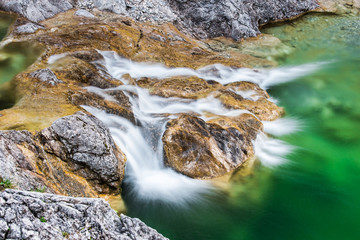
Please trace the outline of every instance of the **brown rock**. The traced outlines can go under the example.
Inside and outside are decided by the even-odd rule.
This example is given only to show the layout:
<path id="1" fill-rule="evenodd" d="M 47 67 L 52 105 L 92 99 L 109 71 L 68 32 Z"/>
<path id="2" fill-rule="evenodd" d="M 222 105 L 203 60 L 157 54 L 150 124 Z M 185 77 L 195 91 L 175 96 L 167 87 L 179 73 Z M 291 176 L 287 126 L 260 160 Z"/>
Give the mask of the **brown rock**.
<path id="1" fill-rule="evenodd" d="M 236 118 L 230 118 L 222 117 L 206 122 L 196 117 L 186 114 L 182 114 L 176 119 L 169 121 L 167 128 L 163 136 L 164 149 L 165 155 L 165 163 L 177 171 L 190 177 L 204 179 L 218 177 L 230 172 L 243 164 L 249 158 L 253 155 L 253 151 L 251 141 L 255 139 L 257 133 L 262 129 L 262 124 L 251 115 L 244 114 Z"/>
<path id="2" fill-rule="evenodd" d="M 227 85 L 226 88 L 228 90 L 221 91 L 221 94 L 218 94 L 217 97 L 225 106 L 229 108 L 247 110 L 252 113 L 260 120 L 271 121 L 276 119 L 280 117 L 284 114 L 284 109 L 278 106 L 274 103 L 269 100 L 269 96 L 267 92 L 254 83 L 246 82 L 238 82 Z M 246 98 L 236 93 L 243 93 L 248 96 Z"/>
<path id="3" fill-rule="evenodd" d="M 219 84 L 210 84 L 206 81 L 202 79 L 195 77 L 174 77 L 172 78 L 164 79 L 160 80 L 154 79 L 143 78 L 137 81 L 136 80 L 137 85 L 144 88 L 148 88 L 150 93 L 156 95 L 168 98 L 171 97 L 188 98 L 193 99 L 197 99 L 201 98 L 206 97 L 212 92 L 221 87 L 223 87 Z"/>
<path id="4" fill-rule="evenodd" d="M 339 14 L 346 14 L 351 13 L 356 14 L 360 14 L 360 0 L 317 0 L 320 7 L 319 9 L 316 9 L 316 11 L 321 11 Z"/>

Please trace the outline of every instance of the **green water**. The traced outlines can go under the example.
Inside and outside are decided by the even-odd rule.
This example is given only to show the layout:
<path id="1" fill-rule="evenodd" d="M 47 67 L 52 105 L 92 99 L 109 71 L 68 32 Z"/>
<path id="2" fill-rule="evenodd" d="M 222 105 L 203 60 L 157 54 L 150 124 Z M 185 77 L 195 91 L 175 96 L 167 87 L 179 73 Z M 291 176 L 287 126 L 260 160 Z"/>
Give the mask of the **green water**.
<path id="1" fill-rule="evenodd" d="M 0 110 L 12 107 L 15 103 L 13 88 L 9 83 L 15 75 L 24 70 L 33 63 L 39 56 L 42 49 L 41 47 L 37 45 L 30 42 L 12 42 L 3 47 L 0 48 Z M 4 38 L 7 35 L 9 26 L 13 23 L 14 17 L 4 14 L 0 14 L 0 40 Z"/>
<path id="2" fill-rule="evenodd" d="M 279 104 L 285 107 L 288 115 L 297 117 L 304 123 L 303 131 L 284 138 L 288 142 L 298 147 L 297 151 L 289 157 L 289 163 L 273 170 L 258 166 L 252 175 L 240 179 L 233 184 L 230 192 L 207 197 L 208 201 L 192 206 L 187 209 L 174 209 L 158 204 L 139 203 L 125 197 L 131 216 L 139 217 L 148 224 L 172 240 L 206 240 L 219 239 L 224 240 L 247 239 L 274 239 L 310 240 L 333 239 L 356 240 L 360 239 L 360 17 L 350 17 L 307 15 L 298 21 L 281 26 L 275 26 L 262 30 L 278 37 L 286 44 L 294 48 L 292 53 L 278 60 L 283 66 L 321 61 L 328 61 L 329 63 L 311 75 L 301 78 L 294 82 L 281 85 L 270 90 L 270 94 L 280 100 Z"/>

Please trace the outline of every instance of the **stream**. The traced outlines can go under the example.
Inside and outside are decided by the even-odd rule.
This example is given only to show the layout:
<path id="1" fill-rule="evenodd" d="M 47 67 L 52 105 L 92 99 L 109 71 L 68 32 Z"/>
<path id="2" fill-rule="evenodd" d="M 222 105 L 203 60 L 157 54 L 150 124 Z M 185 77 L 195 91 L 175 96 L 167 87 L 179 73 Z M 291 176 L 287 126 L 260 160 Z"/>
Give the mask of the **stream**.
<path id="1" fill-rule="evenodd" d="M 185 68 L 168 68 L 158 64 L 134 63 L 111 52 L 99 51 L 105 59 L 103 64 L 109 74 L 125 84 L 115 88 L 103 89 L 87 86 L 88 91 L 97 94 L 110 101 L 112 97 L 106 91 L 121 90 L 127 95 L 132 105 L 137 124 L 95 108 L 87 106 L 82 107 L 103 121 L 109 128 L 116 143 L 128 158 L 122 196 L 127 206 L 127 215 L 137 217 L 171 240 L 239 240 L 282 239 L 301 240 L 338 239 L 355 240 L 360 239 L 359 221 L 360 217 L 360 45 L 360 17 L 308 14 L 290 24 L 275 25 L 264 28 L 262 32 L 276 36 L 293 50 L 275 59 L 281 66 L 273 69 L 235 69 L 216 64 L 196 70 Z M 250 81 L 267 90 L 275 102 L 286 109 L 286 116 L 273 122 L 264 122 L 264 133 L 259 134 L 253 144 L 258 161 L 250 173 L 236 175 L 224 189 L 209 181 L 191 179 L 164 166 L 161 137 L 165 130 L 166 123 L 180 113 L 191 112 L 206 121 L 215 116 L 238 116 L 249 111 L 227 109 L 211 95 L 203 99 L 191 100 L 153 96 L 145 89 L 130 85 L 122 76 L 128 74 L 134 78 L 147 77 L 161 79 L 173 76 L 195 76 L 225 84 L 238 81 Z M 25 43 L 16 43 L 0 50 L 0 108 L 10 108 L 14 103 L 8 101 L 8 93 L 2 90 L 15 74 L 25 69 L 36 60 L 33 56 L 38 56 L 39 49 L 34 49 Z M 0 39 L 6 34 L 6 30 L 12 19 L 0 17 Z M 241 92 L 242 97 L 256 100 L 258 96 L 252 92 Z M 54 56 L 52 62 L 64 56 Z"/>
<path id="2" fill-rule="evenodd" d="M 201 201 L 193 202 L 185 207 L 168 206 L 161 201 L 144 201 L 133 196 L 125 185 L 123 196 L 128 208 L 128 214 L 133 217 L 138 217 L 171 239 L 223 239 L 318 239 L 360 239 L 359 223 L 360 209 L 360 126 L 360 57 L 359 17 L 346 17 L 308 15 L 290 24 L 270 27 L 262 30 L 266 33 L 274 35 L 293 48 L 292 53 L 278 60 L 282 66 L 295 66 L 318 63 L 327 63 L 304 76 L 300 76 L 296 81 L 274 86 L 269 90 L 270 95 L 279 100 L 279 105 L 285 107 L 288 117 L 297 118 L 303 129 L 295 134 L 281 137 L 282 140 L 296 147 L 296 151 L 288 156 L 286 163 L 276 167 L 257 166 L 253 174 L 234 180 L 228 192 L 219 192 L 215 194 L 200 193 Z"/>

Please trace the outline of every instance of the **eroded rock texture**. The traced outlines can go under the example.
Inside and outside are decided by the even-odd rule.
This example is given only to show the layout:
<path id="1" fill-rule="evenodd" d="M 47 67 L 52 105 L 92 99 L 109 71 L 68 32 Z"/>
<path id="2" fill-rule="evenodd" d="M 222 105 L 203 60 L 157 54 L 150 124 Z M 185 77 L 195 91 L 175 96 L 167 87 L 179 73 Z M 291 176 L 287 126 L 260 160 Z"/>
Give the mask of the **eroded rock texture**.
<path id="1" fill-rule="evenodd" d="M 74 196 L 96 196 L 102 193 L 118 193 L 124 174 L 125 155 L 116 147 L 111 137 L 108 129 L 99 120 L 92 116 L 79 112 L 73 115 L 58 119 L 48 128 L 34 134 L 28 131 L 0 131 L 0 175 L 4 179 L 10 179 L 15 187 L 24 190 L 30 190 L 45 189 L 49 192 L 57 193 Z"/>
<path id="2" fill-rule="evenodd" d="M 221 1 L 213 0 L 175 0 L 169 2 L 179 18 L 181 19 L 180 27 L 188 29 L 196 36 L 202 38 L 209 38 L 221 36 L 231 37 L 237 40 L 246 37 L 255 36 L 259 33 L 259 25 L 278 20 L 288 19 L 318 7 L 315 0 L 306 0 L 302 1 L 294 0 L 279 1 L 275 0 L 225 0 Z"/>
<path id="3" fill-rule="evenodd" d="M 50 0 L 41 1 L 33 0 L 15 0 L 13 1 L 4 1 L 0 2 L 0 9 L 7 11 L 12 11 L 18 13 L 32 21 L 38 22 L 50 18 L 59 13 L 74 8 L 82 8 L 91 10 L 95 8 L 101 10 L 129 16 L 138 21 L 172 22 L 177 24 L 185 32 L 189 32 L 193 35 L 200 38 L 205 38 L 222 36 L 231 37 L 237 40 L 241 38 L 253 36 L 259 33 L 259 25 L 265 24 L 272 21 L 282 20 L 291 18 L 318 7 L 316 0 L 288 0 L 284 1 L 280 0 L 224 0 L 220 1 L 216 0 L 152 0 L 148 1 L 132 0 L 112 0 L 108 1 L 102 0 L 80 0 L 76 1 L 68 0 L 55 2 Z"/>
<path id="4" fill-rule="evenodd" d="M 221 176 L 232 171 L 240 166 L 249 158 L 254 155 L 251 141 L 255 139 L 258 132 L 262 130 L 262 124 L 253 116 L 249 114 L 244 114 L 235 118 L 220 117 L 206 122 L 204 120 L 188 114 L 182 114 L 176 119 L 169 121 L 163 137 L 166 164 L 181 173 L 193 178 L 212 178 Z"/>
<path id="5" fill-rule="evenodd" d="M 155 230 L 147 226 L 138 219 L 128 217 L 124 215 L 118 216 L 103 199 L 77 198 L 66 197 L 57 195 L 35 193 L 23 191 L 6 190 L 5 192 L 0 193 L 0 239 L 41 239 L 45 240 L 56 239 L 93 239 L 136 240 L 149 239 L 158 240 L 167 239 L 160 234 Z"/>

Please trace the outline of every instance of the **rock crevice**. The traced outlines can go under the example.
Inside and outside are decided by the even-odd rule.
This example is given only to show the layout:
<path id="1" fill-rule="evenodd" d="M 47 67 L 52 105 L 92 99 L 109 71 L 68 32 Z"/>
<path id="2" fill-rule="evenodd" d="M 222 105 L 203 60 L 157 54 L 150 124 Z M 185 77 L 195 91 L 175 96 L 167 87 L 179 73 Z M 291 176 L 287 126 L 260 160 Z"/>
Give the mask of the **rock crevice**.
<path id="1" fill-rule="evenodd" d="M 94 117 L 81 112 L 56 120 L 52 126 L 34 134 L 28 131 L 0 131 L 0 175 L 5 179 L 9 179 L 13 181 L 15 187 L 26 190 L 46 189 L 49 192 L 78 196 L 96 196 L 101 193 L 118 193 L 124 174 L 125 156 L 116 146 L 108 130 L 103 123 Z"/>
<path id="2" fill-rule="evenodd" d="M 149 239 L 164 240 L 168 239 L 164 237 L 155 230 L 147 226 L 138 219 L 129 217 L 124 215 L 118 216 L 115 211 L 110 208 L 109 204 L 102 199 L 79 198 L 75 198 L 56 195 L 36 193 L 23 191 L 7 190 L 0 193 L 0 239 L 41 239 L 45 240 L 56 239 L 109 239 L 120 240 Z"/>

